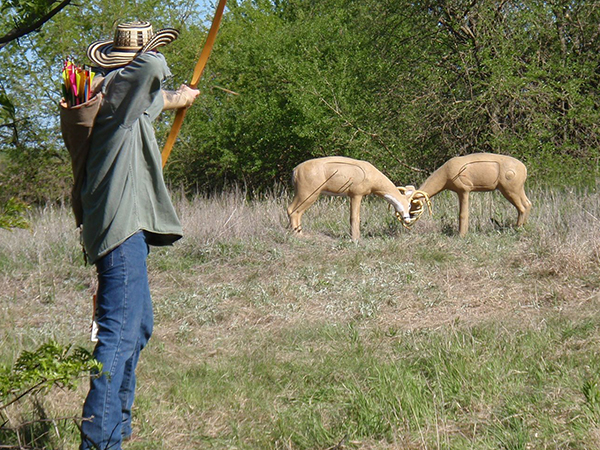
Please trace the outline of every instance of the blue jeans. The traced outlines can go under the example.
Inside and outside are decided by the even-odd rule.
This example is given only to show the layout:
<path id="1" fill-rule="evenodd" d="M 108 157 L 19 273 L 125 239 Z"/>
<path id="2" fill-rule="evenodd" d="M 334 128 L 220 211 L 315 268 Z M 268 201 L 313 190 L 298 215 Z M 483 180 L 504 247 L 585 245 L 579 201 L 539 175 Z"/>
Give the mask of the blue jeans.
<path id="1" fill-rule="evenodd" d="M 96 318 L 98 325 L 98 341 L 94 350 L 94 357 L 103 364 L 101 376 L 92 377 L 89 391 L 83 407 L 82 437 L 81 450 L 120 450 L 122 439 L 131 436 L 131 410 L 133 403 L 136 380 L 135 371 L 141 350 L 145 347 L 152 333 L 153 317 L 146 262 L 149 250 L 144 233 L 139 231 L 118 247 L 97 261 L 98 286 L 96 310 Z"/>

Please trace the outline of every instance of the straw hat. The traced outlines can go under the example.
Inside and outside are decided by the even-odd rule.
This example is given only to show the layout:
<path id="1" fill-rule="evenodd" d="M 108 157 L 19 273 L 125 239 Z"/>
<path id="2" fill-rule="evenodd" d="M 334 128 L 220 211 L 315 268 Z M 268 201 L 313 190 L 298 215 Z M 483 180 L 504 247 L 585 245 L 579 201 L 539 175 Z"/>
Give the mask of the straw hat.
<path id="1" fill-rule="evenodd" d="M 142 22 L 131 22 L 118 25 L 115 33 L 114 40 L 100 40 L 93 43 L 87 48 L 87 55 L 90 60 L 97 65 L 103 68 L 110 69 L 126 65 L 130 62 L 139 54 L 156 49 L 158 47 L 168 44 L 177 38 L 179 34 L 178 30 L 170 28 L 162 29 L 153 34 L 152 25 L 148 22 L 144 21 Z"/>

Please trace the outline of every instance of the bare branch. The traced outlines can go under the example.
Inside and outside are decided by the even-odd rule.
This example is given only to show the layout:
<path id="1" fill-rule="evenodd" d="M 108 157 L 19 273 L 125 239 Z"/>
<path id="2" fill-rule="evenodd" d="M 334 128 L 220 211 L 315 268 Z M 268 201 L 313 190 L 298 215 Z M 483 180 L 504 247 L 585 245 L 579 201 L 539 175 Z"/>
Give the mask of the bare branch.
<path id="1" fill-rule="evenodd" d="M 368 137 L 382 147 L 391 157 L 397 161 L 397 163 L 414 172 L 419 172 L 423 173 L 427 171 L 411 166 L 399 159 L 397 155 L 390 149 L 381 137 L 381 136 L 376 133 L 370 132 L 362 128 L 350 120 L 341 110 L 335 98 L 335 105 L 330 103 L 313 87 L 313 94 L 335 114 L 344 121 L 344 126 L 346 126 L 354 129 L 355 131 L 354 135 L 360 133 Z"/>
<path id="2" fill-rule="evenodd" d="M 1 38 L 0 36 L 0 50 L 8 43 L 26 35 L 38 29 L 71 2 L 71 0 L 64 0 L 42 17 L 34 17 L 32 23 L 19 26 L 14 28 Z"/>

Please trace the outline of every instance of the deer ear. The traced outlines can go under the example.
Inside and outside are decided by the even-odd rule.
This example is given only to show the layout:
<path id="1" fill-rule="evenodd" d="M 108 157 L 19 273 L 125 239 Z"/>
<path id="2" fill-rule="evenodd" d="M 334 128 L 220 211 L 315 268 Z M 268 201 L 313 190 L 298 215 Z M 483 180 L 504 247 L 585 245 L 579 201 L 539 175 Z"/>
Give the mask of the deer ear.
<path id="1" fill-rule="evenodd" d="M 415 187 L 411 185 L 409 185 L 405 187 L 401 186 L 397 186 L 398 189 L 400 193 L 404 195 L 409 196 L 415 191 Z"/>

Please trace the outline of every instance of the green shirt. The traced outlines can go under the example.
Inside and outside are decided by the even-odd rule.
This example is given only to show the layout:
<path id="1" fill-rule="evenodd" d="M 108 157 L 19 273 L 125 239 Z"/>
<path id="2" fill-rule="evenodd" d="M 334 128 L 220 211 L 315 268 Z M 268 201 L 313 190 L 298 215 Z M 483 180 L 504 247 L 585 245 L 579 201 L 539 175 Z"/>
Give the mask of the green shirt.
<path id="1" fill-rule="evenodd" d="M 155 136 L 152 121 L 158 117 L 164 105 L 160 83 L 171 74 L 164 58 L 160 53 L 149 52 L 139 56 L 126 66 L 112 71 L 105 78 L 103 88 L 104 99 L 95 121 L 86 168 L 86 178 L 82 187 L 83 217 L 83 243 L 90 263 L 94 263 L 138 231 L 146 231 L 149 245 L 169 245 L 182 237 L 182 229 L 163 179 L 161 155 Z"/>

